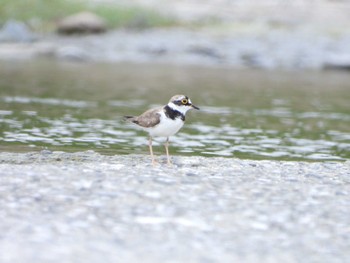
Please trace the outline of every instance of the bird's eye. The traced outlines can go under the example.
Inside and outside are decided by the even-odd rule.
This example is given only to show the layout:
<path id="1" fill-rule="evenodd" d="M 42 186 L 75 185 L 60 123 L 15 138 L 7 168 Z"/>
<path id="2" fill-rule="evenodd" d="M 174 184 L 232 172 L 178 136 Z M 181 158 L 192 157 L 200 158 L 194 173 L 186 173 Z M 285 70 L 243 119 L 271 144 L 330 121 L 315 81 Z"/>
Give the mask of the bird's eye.
<path id="1" fill-rule="evenodd" d="M 181 100 L 181 103 L 184 105 L 186 105 L 188 102 L 189 101 L 185 98 Z"/>

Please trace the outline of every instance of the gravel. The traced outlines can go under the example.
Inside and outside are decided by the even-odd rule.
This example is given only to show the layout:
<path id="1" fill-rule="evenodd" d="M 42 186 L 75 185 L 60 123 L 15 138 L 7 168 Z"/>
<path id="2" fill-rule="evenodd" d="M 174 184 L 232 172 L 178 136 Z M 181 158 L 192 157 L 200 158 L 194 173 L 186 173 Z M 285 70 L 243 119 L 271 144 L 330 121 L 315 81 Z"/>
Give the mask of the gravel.
<path id="1" fill-rule="evenodd" d="M 165 158 L 161 156 L 159 165 L 153 168 L 147 155 L 127 155 L 105 156 L 92 151 L 73 153 L 44 151 L 40 152 L 22 153 L 0 153 L 0 262 L 142 262 L 309 262 L 350 262 L 350 162 L 291 162 L 242 160 L 230 158 L 214 158 L 173 156 L 174 165 L 170 167 L 165 164 Z"/>
<path id="2" fill-rule="evenodd" d="M 197 31 L 185 29 L 151 29 L 142 31 L 114 30 L 104 34 L 83 36 L 79 35 L 65 37 L 54 35 L 46 35 L 33 43 L 5 43 L 0 46 L 0 60 L 12 61 L 48 58 L 63 61 L 108 63 L 121 63 L 125 62 L 138 63 L 150 63 L 184 65 L 192 65 L 246 68 L 275 69 L 315 69 L 332 68 L 348 70 L 350 63 L 350 34 L 344 33 L 337 37 L 327 34 L 320 34 L 310 29 L 296 31 L 284 30 L 271 30 L 265 26 L 258 32 L 247 33 L 231 32 L 213 32 L 209 30 L 201 30 Z"/>

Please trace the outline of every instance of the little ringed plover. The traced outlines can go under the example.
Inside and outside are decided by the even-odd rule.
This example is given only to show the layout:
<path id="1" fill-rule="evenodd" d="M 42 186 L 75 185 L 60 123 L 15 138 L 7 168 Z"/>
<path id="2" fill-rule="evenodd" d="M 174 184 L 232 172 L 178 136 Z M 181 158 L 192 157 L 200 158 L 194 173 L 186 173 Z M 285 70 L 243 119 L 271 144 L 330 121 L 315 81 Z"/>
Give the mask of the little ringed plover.
<path id="1" fill-rule="evenodd" d="M 200 110 L 197 106 L 193 105 L 189 97 L 182 95 L 175 95 L 169 100 L 168 104 L 162 107 L 151 109 L 145 112 L 138 116 L 124 116 L 124 119 L 133 123 L 137 125 L 149 133 L 149 149 L 152 160 L 152 164 L 156 163 L 153 153 L 152 142 L 152 137 L 166 137 L 165 146 L 166 153 L 167 157 L 167 163 L 171 164 L 168 147 L 169 145 L 169 137 L 177 133 L 182 127 L 184 125 L 186 112 L 191 109 Z"/>

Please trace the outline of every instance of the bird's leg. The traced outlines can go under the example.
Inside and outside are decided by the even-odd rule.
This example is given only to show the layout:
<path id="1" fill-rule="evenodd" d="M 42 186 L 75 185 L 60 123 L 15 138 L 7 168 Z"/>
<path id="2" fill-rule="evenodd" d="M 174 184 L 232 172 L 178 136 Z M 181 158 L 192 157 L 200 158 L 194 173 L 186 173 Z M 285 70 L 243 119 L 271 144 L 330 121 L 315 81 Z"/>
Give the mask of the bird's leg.
<path id="1" fill-rule="evenodd" d="M 152 138 L 150 135 L 149 140 L 149 149 L 152 161 L 152 165 L 155 165 L 156 163 L 156 161 L 154 157 L 152 145 Z"/>
<path id="2" fill-rule="evenodd" d="M 167 164 L 169 165 L 173 164 L 172 163 L 170 159 L 168 147 L 169 145 L 169 137 L 167 137 L 167 138 L 164 145 L 165 147 L 167 158 Z"/>

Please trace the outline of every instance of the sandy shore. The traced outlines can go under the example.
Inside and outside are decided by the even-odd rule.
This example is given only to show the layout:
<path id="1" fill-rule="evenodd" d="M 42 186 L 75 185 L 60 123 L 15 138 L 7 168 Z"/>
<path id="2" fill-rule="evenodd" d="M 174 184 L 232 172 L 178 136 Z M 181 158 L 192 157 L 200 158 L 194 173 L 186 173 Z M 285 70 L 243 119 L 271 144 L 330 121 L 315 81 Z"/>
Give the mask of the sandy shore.
<path id="1" fill-rule="evenodd" d="M 39 153 L 0 153 L 0 234 L 1 262 L 191 262 L 350 262 L 350 230 L 350 190 L 349 185 L 350 162 L 318 162 L 314 163 L 242 160 L 229 158 L 173 157 L 174 166 L 160 165 L 152 168 L 148 156 L 134 155 L 103 156 L 92 151 L 73 153 L 43 151 Z"/>

